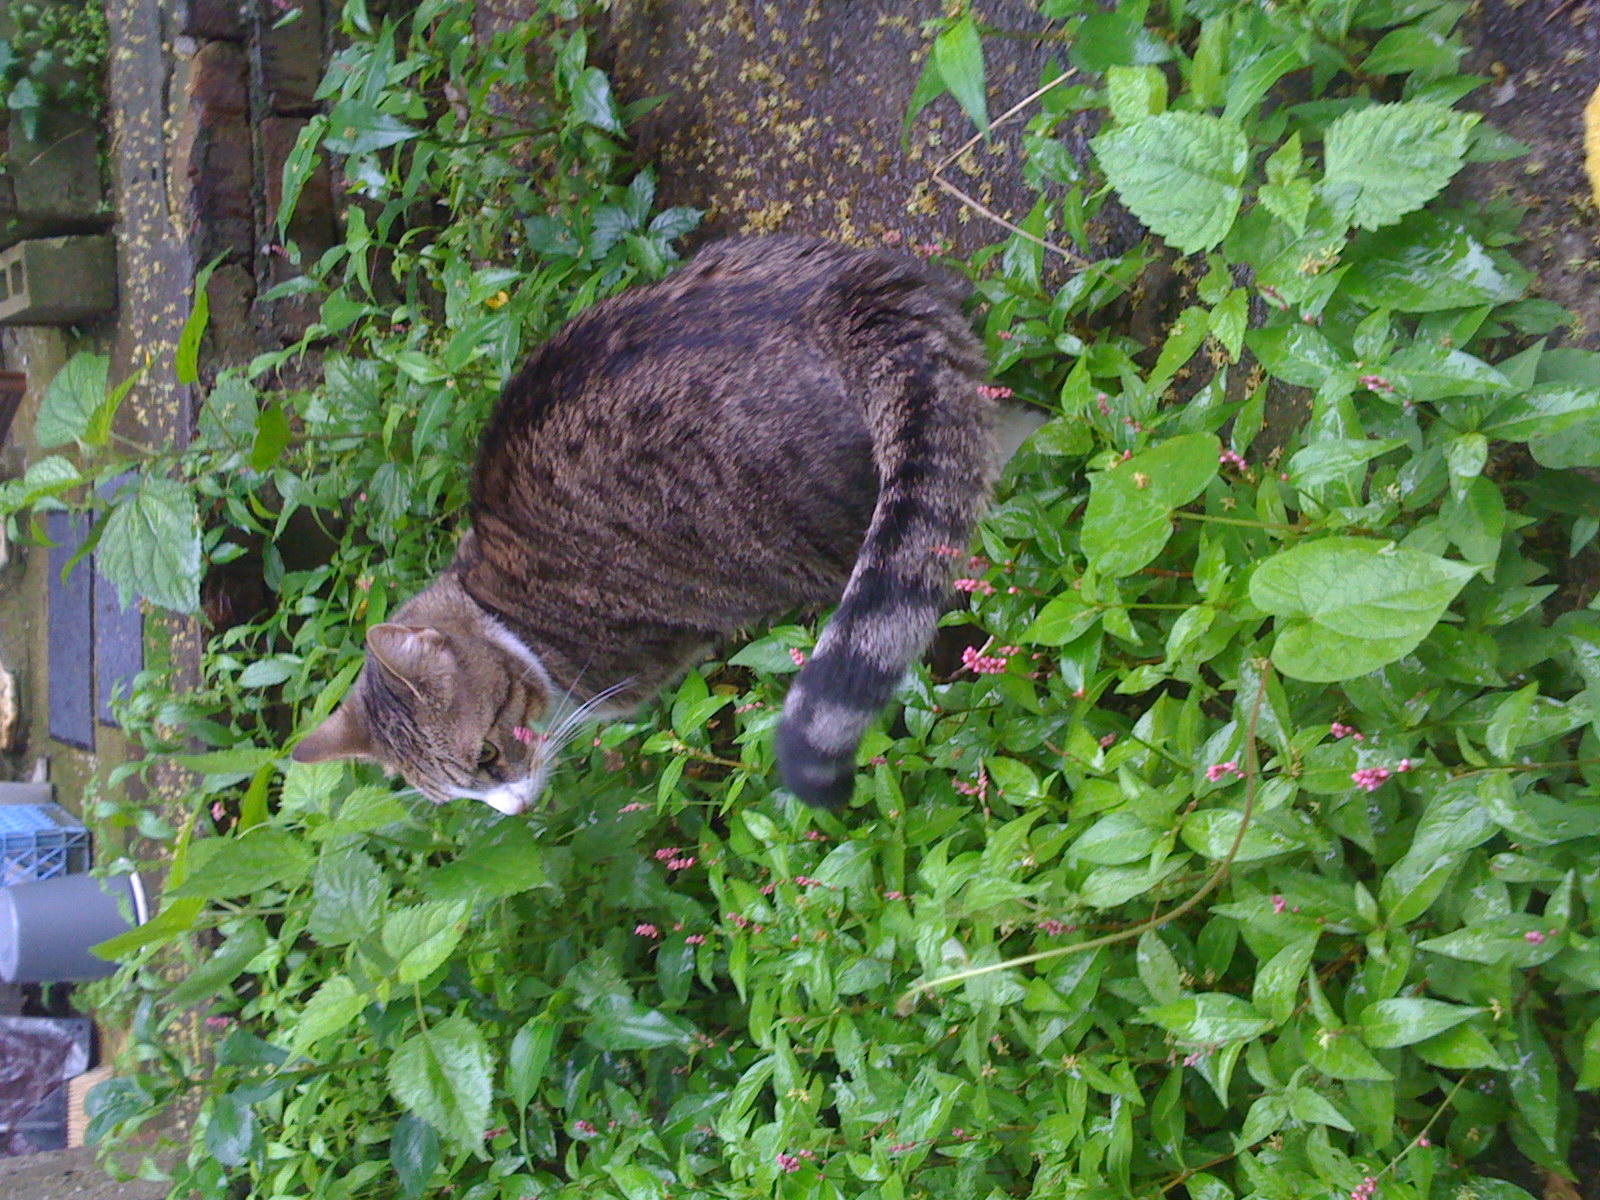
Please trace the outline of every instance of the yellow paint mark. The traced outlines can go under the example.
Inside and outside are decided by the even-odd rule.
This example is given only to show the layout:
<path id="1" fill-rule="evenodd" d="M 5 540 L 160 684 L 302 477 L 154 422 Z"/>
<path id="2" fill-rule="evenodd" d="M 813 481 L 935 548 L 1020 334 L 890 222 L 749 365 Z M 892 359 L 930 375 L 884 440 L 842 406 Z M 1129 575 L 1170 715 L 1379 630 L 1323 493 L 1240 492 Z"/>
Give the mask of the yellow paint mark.
<path id="1" fill-rule="evenodd" d="M 1585 168 L 1590 180 L 1592 192 L 1597 206 L 1600 206 L 1600 86 L 1597 86 L 1584 111 Z"/>

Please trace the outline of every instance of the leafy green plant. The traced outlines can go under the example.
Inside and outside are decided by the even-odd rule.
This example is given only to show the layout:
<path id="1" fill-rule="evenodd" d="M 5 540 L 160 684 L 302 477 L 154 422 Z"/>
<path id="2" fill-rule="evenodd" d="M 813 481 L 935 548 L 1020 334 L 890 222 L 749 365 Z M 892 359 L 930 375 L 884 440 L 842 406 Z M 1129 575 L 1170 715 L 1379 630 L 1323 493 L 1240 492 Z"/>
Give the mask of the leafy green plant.
<path id="1" fill-rule="evenodd" d="M 108 52 L 108 31 L 104 11 L 99 4 L 70 2 L 45 3 L 17 0 L 8 9 L 11 36 L 0 41 L 0 93 L 4 94 L 6 107 L 20 119 L 27 137 L 37 139 L 41 119 L 49 112 L 71 111 L 99 119 L 105 102 L 105 74 Z"/>
<path id="2" fill-rule="evenodd" d="M 146 474 L 191 489 L 204 563 L 259 556 L 271 611 L 214 633 L 198 692 L 146 681 L 125 714 L 156 756 L 196 773 L 191 809 L 169 827 L 171 869 L 160 916 L 113 947 L 127 963 L 99 998 L 133 1025 L 134 1062 L 91 1098 L 96 1136 L 117 1138 L 187 1096 L 199 1110 L 177 1186 L 203 1195 L 829 1198 L 1057 1196 L 1524 1197 L 1498 1175 L 1512 1155 L 1570 1174 L 1582 1093 L 1600 1085 L 1596 646 L 1600 358 L 1548 339 L 1562 317 L 1507 254 L 1517 214 L 1452 206 L 1445 188 L 1465 164 L 1515 149 L 1457 104 L 1478 82 L 1459 73 L 1458 6 L 1433 0 L 1150 5 L 1044 0 L 1066 56 L 1024 111 L 990 118 L 982 12 L 961 10 L 938 25 L 912 115 L 949 90 L 980 132 L 1023 118 L 1026 177 L 1040 197 L 1015 234 L 969 262 L 998 385 L 1052 415 L 1011 463 L 947 618 L 961 664 L 915 672 L 863 750 L 848 824 L 775 798 L 770 739 L 784 688 L 814 630 L 782 624 L 689 676 L 653 713 L 602 729 L 554 780 L 552 805 L 524 822 L 468 806 L 421 809 L 363 770 L 286 763 L 285 738 L 326 715 L 355 674 L 361 624 L 379 619 L 447 554 L 476 419 L 526 345 L 600 293 L 661 269 L 689 213 L 651 215 L 648 175 L 619 185 L 621 112 L 574 26 L 554 14 L 474 51 L 461 7 L 426 3 L 404 23 L 345 9 L 350 43 L 323 86 L 330 108 L 290 161 L 285 195 L 332 149 L 353 192 L 343 243 L 284 289 L 319 299 L 317 339 L 338 335 L 319 387 L 268 393 L 234 377 L 210 391 L 196 448 Z M 1158 260 L 1183 284 L 1178 314 L 1157 347 L 1127 337 L 1120 306 Z M 1115 196 L 1153 236 L 1089 265 L 1069 246 Z M 95 450 L 110 402 L 99 375 L 47 411 L 60 439 Z M 487 93 L 552 80 L 535 128 L 502 138 Z M 6 495 L 14 509 L 96 481 L 64 455 Z M 1080 112 L 1100 115 L 1092 162 L 1072 163 L 1058 133 Z M 185 1052 L 169 1031 L 197 1010 L 220 1032 L 210 1054 Z M 305 347 L 258 361 L 255 378 L 292 364 Z M 104 820 L 150 821 L 107 799 Z"/>

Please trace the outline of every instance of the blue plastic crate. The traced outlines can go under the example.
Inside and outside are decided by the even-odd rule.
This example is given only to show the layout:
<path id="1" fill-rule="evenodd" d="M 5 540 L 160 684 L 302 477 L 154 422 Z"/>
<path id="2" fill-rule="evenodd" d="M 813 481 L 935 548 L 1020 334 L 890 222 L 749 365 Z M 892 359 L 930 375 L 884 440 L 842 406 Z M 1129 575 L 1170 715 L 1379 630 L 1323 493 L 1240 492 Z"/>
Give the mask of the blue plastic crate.
<path id="1" fill-rule="evenodd" d="M 90 835 L 77 819 L 58 805 L 0 805 L 0 886 L 30 882 L 87 870 L 90 862 Z"/>

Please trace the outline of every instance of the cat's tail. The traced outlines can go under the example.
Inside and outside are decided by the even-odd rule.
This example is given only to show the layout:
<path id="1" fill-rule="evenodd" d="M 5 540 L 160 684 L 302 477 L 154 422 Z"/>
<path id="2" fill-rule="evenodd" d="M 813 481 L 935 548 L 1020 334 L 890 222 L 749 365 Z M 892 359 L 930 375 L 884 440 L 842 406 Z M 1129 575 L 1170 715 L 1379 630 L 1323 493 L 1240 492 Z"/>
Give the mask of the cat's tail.
<path id="1" fill-rule="evenodd" d="M 995 471 L 994 402 L 979 392 L 985 366 L 982 352 L 948 289 L 915 264 L 886 256 L 871 261 L 879 272 L 849 293 L 857 341 L 844 355 L 859 355 L 882 330 L 895 336 L 862 373 L 879 483 L 876 507 L 842 598 L 810 658 L 790 688 L 777 737 L 778 762 L 785 786 L 806 803 L 829 808 L 845 805 L 853 790 L 856 752 L 861 736 L 929 642 L 949 593 L 952 566 L 964 558 L 973 526 Z"/>

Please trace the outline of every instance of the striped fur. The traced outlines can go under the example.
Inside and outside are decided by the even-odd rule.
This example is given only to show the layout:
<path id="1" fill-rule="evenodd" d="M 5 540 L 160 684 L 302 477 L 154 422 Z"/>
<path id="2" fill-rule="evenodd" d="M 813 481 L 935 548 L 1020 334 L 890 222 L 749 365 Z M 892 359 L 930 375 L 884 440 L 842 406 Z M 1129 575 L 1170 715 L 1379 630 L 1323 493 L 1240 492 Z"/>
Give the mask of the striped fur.
<path id="1" fill-rule="evenodd" d="M 667 684 L 721 638 L 787 611 L 839 607 L 790 692 L 777 741 L 784 783 L 808 804 L 839 805 L 849 798 L 859 737 L 927 643 L 947 593 L 950 548 L 965 548 L 994 469 L 993 403 L 979 392 L 985 361 L 961 311 L 962 289 L 913 258 L 799 238 L 754 238 L 715 243 L 668 280 L 597 304 L 536 351 L 508 383 L 486 429 L 472 486 L 471 525 L 445 575 L 389 618 L 394 628 L 446 631 L 442 652 L 422 659 L 427 670 L 400 674 L 372 657 L 346 704 L 302 743 L 297 758 L 358 754 L 383 760 L 430 796 L 475 794 L 503 811 L 519 811 L 545 781 L 551 754 L 507 746 L 506 721 L 529 723 L 590 703 L 625 712 Z M 499 772 L 505 779 L 466 760 L 492 743 Z M 509 691 L 496 673 L 520 675 L 529 685 Z M 515 704 L 478 702 L 478 695 L 515 695 Z"/>

